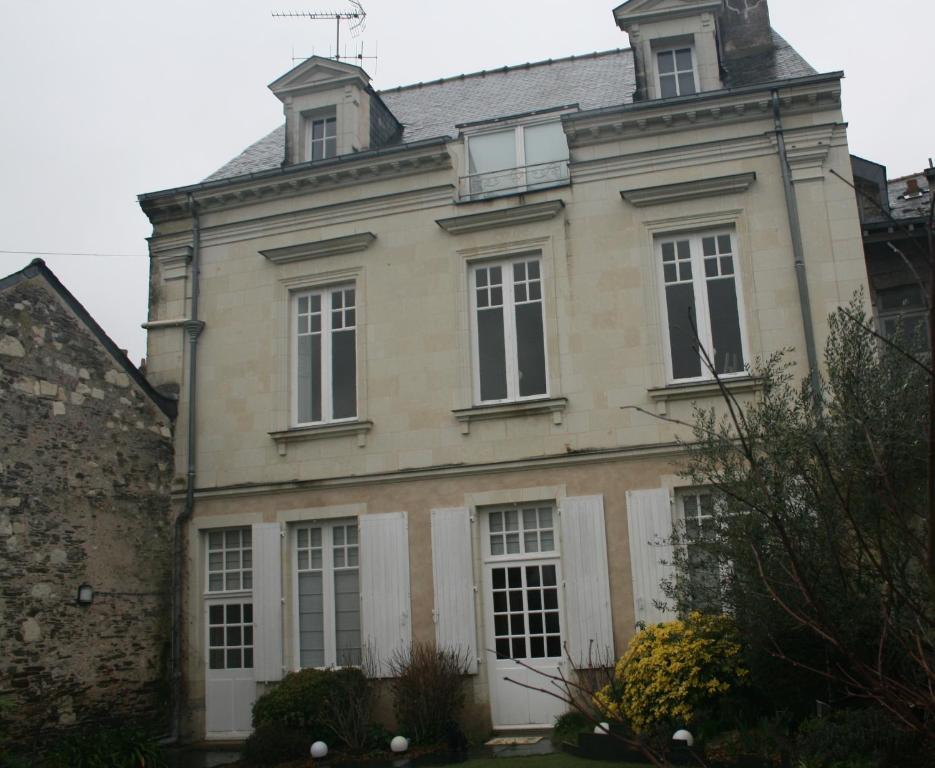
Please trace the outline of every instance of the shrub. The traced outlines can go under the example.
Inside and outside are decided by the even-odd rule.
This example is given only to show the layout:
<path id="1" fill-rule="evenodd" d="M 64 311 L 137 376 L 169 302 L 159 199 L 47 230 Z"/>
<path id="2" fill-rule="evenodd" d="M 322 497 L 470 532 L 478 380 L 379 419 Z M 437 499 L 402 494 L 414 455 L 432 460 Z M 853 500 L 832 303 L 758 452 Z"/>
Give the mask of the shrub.
<path id="1" fill-rule="evenodd" d="M 264 766 L 273 766 L 290 761 L 308 757 L 310 746 L 314 739 L 309 737 L 304 731 L 275 724 L 267 723 L 256 728 L 244 743 L 242 756 L 247 765 Z"/>
<path id="2" fill-rule="evenodd" d="M 891 720 L 880 709 L 842 709 L 827 717 L 809 719 L 800 726 L 796 740 L 798 758 L 809 768 L 884 768 L 917 764 L 911 753 L 919 746 L 913 736 L 894 728 Z"/>
<path id="3" fill-rule="evenodd" d="M 273 725 L 288 729 L 301 729 L 315 734 L 321 732 L 324 727 L 322 723 L 323 705 L 329 688 L 331 672 L 326 670 L 306 669 L 286 675 L 274 688 L 257 699 L 253 706 L 252 717 L 254 729 L 267 725 Z"/>
<path id="4" fill-rule="evenodd" d="M 633 638 L 627 651 L 617 663 L 614 682 L 595 694 L 595 703 L 609 719 L 627 721 L 638 734 L 664 724 L 686 725 L 697 722 L 730 693 L 744 685 L 750 674 L 741 661 L 741 648 L 732 619 L 722 615 L 705 615 L 695 612 L 685 619 L 647 627 Z"/>
<path id="5" fill-rule="evenodd" d="M 393 676 L 392 685 L 395 713 L 399 728 L 417 744 L 430 744 L 440 742 L 456 727 L 465 699 L 465 676 L 470 660 L 466 652 L 450 649 L 437 649 L 433 644 L 415 643 L 408 650 L 397 652 L 389 662 Z"/>
<path id="6" fill-rule="evenodd" d="M 560 745 L 564 743 L 577 744 L 579 734 L 593 731 L 594 726 L 589 719 L 583 714 L 577 711 L 571 710 L 557 717 L 555 723 L 552 735 L 553 744 Z"/>
<path id="7" fill-rule="evenodd" d="M 375 695 L 373 681 L 360 669 L 349 667 L 330 672 L 327 692 L 322 703 L 321 714 L 322 723 L 328 727 L 339 741 L 353 751 L 361 751 L 367 748 L 372 739 L 372 728 L 371 719 Z"/>
<path id="8" fill-rule="evenodd" d="M 50 752 L 46 765 L 50 768 L 164 768 L 166 764 L 165 756 L 154 740 L 143 731 L 130 727 L 113 726 L 86 732 L 75 732 L 61 737 Z"/>

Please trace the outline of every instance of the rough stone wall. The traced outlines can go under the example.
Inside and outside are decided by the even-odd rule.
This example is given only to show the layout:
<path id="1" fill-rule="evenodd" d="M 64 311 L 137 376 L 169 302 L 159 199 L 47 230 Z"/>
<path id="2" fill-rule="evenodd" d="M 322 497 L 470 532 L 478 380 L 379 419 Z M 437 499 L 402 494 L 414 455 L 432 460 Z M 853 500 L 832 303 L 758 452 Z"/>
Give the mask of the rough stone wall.
<path id="1" fill-rule="evenodd" d="M 0 696 L 12 701 L 4 727 L 19 739 L 33 739 L 42 731 L 105 718 L 141 718 L 159 730 L 167 724 L 172 535 L 169 496 L 172 468 L 171 423 L 40 276 L 0 291 L 0 620 Z M 77 587 L 85 581 L 95 588 L 93 605 L 76 605 Z"/>

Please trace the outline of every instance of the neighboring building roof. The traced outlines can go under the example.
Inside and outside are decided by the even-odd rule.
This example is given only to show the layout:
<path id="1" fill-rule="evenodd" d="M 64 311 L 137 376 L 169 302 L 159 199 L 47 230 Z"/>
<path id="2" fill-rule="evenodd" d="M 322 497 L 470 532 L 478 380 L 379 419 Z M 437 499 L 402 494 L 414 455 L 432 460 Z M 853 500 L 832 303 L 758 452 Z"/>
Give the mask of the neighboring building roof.
<path id="1" fill-rule="evenodd" d="M 409 143 L 446 136 L 457 137 L 459 125 L 576 104 L 582 111 L 631 104 L 636 90 L 636 78 L 632 49 L 609 51 L 501 68 L 381 91 L 378 95 L 403 126 L 402 142 Z M 780 35 L 773 30 L 773 50 L 725 62 L 728 88 L 738 87 L 817 74 Z M 285 131 L 281 125 L 204 180 L 215 181 L 278 168 L 283 163 Z"/>
<path id="2" fill-rule="evenodd" d="M 929 182 L 924 171 L 919 173 L 888 180 L 888 192 L 891 211 L 891 215 L 896 219 L 914 219 L 928 217 L 931 208 L 932 194 Z"/>
<path id="3" fill-rule="evenodd" d="M 4 291 L 28 280 L 40 277 L 55 291 L 69 308 L 97 339 L 113 358 L 159 408 L 170 418 L 175 418 L 177 410 L 176 401 L 163 395 L 151 385 L 140 370 L 130 360 L 125 352 L 119 348 L 72 293 L 62 284 L 41 258 L 37 258 L 21 270 L 0 279 L 0 291 Z"/>

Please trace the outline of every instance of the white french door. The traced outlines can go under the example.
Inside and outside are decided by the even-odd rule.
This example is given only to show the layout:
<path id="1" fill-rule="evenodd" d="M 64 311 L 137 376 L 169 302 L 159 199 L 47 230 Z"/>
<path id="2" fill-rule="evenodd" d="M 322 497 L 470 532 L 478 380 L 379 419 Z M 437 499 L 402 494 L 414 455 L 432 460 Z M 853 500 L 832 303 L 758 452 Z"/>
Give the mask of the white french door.
<path id="1" fill-rule="evenodd" d="M 205 611 L 206 633 L 206 666 L 205 689 L 206 735 L 207 739 L 217 739 L 248 736 L 252 730 L 251 715 L 256 693 L 254 666 L 254 622 L 252 597 L 206 600 Z"/>
<path id="2" fill-rule="evenodd" d="M 486 561 L 484 572 L 484 596 L 488 674 L 493 725 L 498 729 L 553 726 L 556 718 L 568 708 L 558 696 L 564 695 L 564 688 L 553 679 L 566 671 L 564 663 L 560 565 L 554 532 L 554 509 L 552 505 L 534 504 L 493 510 L 486 514 L 484 530 Z"/>

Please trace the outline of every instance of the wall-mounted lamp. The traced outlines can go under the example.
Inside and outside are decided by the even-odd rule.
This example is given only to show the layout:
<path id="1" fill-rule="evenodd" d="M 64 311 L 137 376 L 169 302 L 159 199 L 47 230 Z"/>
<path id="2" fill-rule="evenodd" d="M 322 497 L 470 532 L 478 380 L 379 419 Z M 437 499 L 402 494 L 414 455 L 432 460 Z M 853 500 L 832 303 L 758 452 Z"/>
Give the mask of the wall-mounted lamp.
<path id="1" fill-rule="evenodd" d="M 86 606 L 89 605 L 93 602 L 94 594 L 93 588 L 90 584 L 82 583 L 78 588 L 76 598 L 76 605 Z"/>

